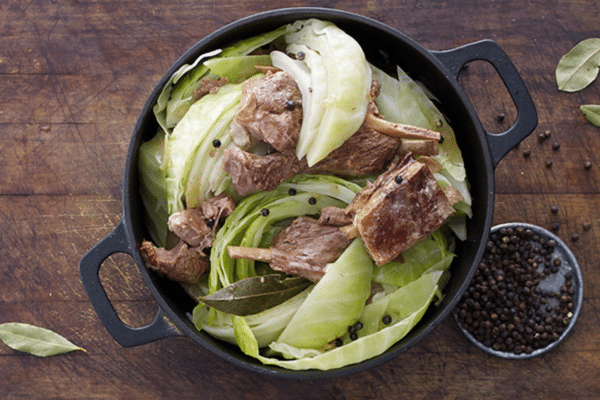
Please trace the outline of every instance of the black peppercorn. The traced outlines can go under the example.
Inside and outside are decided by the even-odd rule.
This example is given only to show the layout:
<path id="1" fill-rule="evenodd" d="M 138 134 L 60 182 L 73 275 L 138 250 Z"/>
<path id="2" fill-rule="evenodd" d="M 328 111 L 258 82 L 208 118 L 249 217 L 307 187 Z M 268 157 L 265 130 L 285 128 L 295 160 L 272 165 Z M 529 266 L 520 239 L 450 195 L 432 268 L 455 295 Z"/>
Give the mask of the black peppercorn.
<path id="1" fill-rule="evenodd" d="M 260 211 L 260 212 L 262 216 L 268 216 L 270 212 L 269 211 L 268 209 L 264 208 Z"/>
<path id="2" fill-rule="evenodd" d="M 317 203 L 317 199 L 315 197 L 311 197 L 308 199 L 308 203 L 311 205 L 315 205 Z"/>
<path id="3" fill-rule="evenodd" d="M 553 161 L 549 159 L 548 158 L 545 162 L 546 167 L 549 168 L 553 165 Z"/>
<path id="4" fill-rule="evenodd" d="M 553 150 L 557 151 L 558 150 L 560 149 L 560 146 L 559 142 L 554 142 L 552 146 Z"/>
<path id="5" fill-rule="evenodd" d="M 297 192 L 295 188 L 291 188 L 288 190 L 288 194 L 294 196 L 292 195 L 296 195 Z"/>
<path id="6" fill-rule="evenodd" d="M 291 111 L 293 111 L 295 109 L 296 105 L 296 103 L 292 100 L 288 100 L 285 104 L 285 109 Z"/>
<path id="7" fill-rule="evenodd" d="M 586 170 L 590 170 L 592 166 L 592 163 L 590 161 L 586 160 L 584 163 L 584 167 Z"/>
<path id="8" fill-rule="evenodd" d="M 214 139 L 212 143 L 213 147 L 218 148 L 221 146 L 221 141 L 218 139 Z"/>
<path id="9" fill-rule="evenodd" d="M 392 319 L 390 315 L 384 315 L 382 318 L 382 323 L 386 325 L 389 325 L 392 321 Z"/>
<path id="10" fill-rule="evenodd" d="M 528 354 L 559 339 L 572 316 L 573 300 L 572 279 L 569 273 L 564 275 L 565 281 L 559 293 L 553 291 L 542 290 L 538 285 L 552 274 L 558 273 L 561 267 L 561 260 L 553 254 L 557 245 L 555 240 L 542 237 L 529 229 L 519 228 L 507 228 L 490 234 L 482 260 L 477 269 L 472 282 L 454 312 L 460 326 L 485 346 L 500 351 L 521 354 Z"/>
<path id="11" fill-rule="evenodd" d="M 559 210 L 558 207 L 559 206 L 554 205 L 551 207 L 551 211 L 553 214 L 557 214 Z"/>
<path id="12" fill-rule="evenodd" d="M 523 156 L 526 158 L 530 157 L 531 153 L 531 150 L 529 149 L 527 149 L 523 151 Z"/>
<path id="13" fill-rule="evenodd" d="M 401 175 L 397 175 L 395 178 L 395 182 L 398 184 L 401 184 L 403 181 L 403 177 Z"/>

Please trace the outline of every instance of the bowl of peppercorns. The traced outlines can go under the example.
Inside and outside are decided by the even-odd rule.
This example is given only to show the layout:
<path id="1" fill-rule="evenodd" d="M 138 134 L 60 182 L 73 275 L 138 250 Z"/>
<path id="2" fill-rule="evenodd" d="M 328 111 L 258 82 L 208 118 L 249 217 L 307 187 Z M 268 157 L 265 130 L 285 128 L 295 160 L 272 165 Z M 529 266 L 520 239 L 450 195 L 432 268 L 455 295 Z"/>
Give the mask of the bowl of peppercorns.
<path id="1" fill-rule="evenodd" d="M 522 359 L 540 355 L 556 347 L 572 330 L 580 313 L 583 300 L 583 278 L 578 264 L 569 247 L 554 234 L 538 226 L 525 223 L 508 223 L 495 226 L 491 229 L 484 254 L 469 287 L 454 310 L 454 317 L 464 335 L 479 348 L 490 354 L 503 358 Z"/>

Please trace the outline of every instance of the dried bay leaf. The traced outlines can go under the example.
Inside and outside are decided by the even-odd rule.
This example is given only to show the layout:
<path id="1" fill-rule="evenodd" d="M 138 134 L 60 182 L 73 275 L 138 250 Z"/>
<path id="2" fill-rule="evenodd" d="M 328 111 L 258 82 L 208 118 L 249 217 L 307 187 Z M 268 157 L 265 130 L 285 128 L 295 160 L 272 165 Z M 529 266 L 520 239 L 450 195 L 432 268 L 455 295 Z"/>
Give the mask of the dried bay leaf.
<path id="1" fill-rule="evenodd" d="M 600 127 L 600 105 L 596 105 L 588 104 L 589 105 L 584 105 L 580 106 L 580 109 L 583 113 L 589 122 L 598 127 Z"/>
<path id="2" fill-rule="evenodd" d="M 561 58 L 557 66 L 555 74 L 558 87 L 559 90 L 569 92 L 576 92 L 588 86 L 597 77 L 600 64 L 600 38 L 590 38 L 582 41 Z"/>
<path id="3" fill-rule="evenodd" d="M 35 356 L 42 357 L 53 356 L 79 350 L 86 352 L 86 350 L 72 343 L 62 336 L 50 330 L 32 325 L 21 323 L 4 323 L 0 325 L 0 338 L 6 345 L 15 350 L 31 354 Z"/>
<path id="4" fill-rule="evenodd" d="M 199 300 L 207 305 L 225 313 L 241 316 L 251 315 L 258 313 L 282 303 L 300 293 L 313 283 L 302 277 L 282 278 L 281 275 L 274 274 L 243 279 L 236 282 L 208 296 L 200 297 Z"/>

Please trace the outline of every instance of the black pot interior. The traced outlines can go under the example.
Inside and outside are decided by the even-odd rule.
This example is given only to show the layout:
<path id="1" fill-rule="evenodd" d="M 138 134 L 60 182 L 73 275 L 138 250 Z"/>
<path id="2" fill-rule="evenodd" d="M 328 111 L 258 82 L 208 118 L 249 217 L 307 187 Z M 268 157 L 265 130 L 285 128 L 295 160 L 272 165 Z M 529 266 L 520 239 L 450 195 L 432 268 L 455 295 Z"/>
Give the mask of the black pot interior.
<path id="1" fill-rule="evenodd" d="M 142 239 L 148 237 L 138 185 L 137 152 L 142 142 L 151 139 L 157 128 L 152 109 L 162 87 L 171 74 L 183 64 L 193 62 L 200 54 L 222 47 L 238 40 L 271 30 L 299 19 L 318 18 L 332 21 L 361 44 L 370 62 L 378 67 L 393 72 L 398 64 L 413 78 L 424 83 L 440 101 L 440 108 L 447 117 L 456 134 L 458 143 L 463 153 L 473 201 L 473 218 L 467 223 L 468 239 L 457 246 L 457 255 L 451 267 L 451 278 L 445 289 L 445 296 L 438 306 L 431 306 L 419 324 L 403 339 L 382 355 L 359 364 L 332 371 L 289 371 L 282 368 L 262 365 L 259 361 L 243 355 L 237 347 L 214 339 L 203 332 L 198 332 L 188 317 L 196 303 L 183 292 L 179 285 L 148 272 L 137 252 L 134 257 L 146 283 L 165 313 L 183 332 L 211 351 L 247 369 L 282 377 L 303 378 L 318 378 L 344 375 L 366 369 L 379 364 L 403 352 L 421 339 L 450 313 L 466 289 L 480 259 L 490 226 L 493 208 L 493 184 L 494 168 L 490 160 L 488 145 L 479 121 L 468 100 L 454 79 L 447 77 L 443 67 L 431 53 L 401 33 L 376 21 L 353 14 L 329 9 L 304 8 L 281 10 L 259 14 L 240 20 L 221 29 L 201 40 L 180 58 L 157 85 L 143 109 L 132 137 L 125 168 L 123 201 L 124 209 L 124 220 L 131 245 L 139 248 Z"/>

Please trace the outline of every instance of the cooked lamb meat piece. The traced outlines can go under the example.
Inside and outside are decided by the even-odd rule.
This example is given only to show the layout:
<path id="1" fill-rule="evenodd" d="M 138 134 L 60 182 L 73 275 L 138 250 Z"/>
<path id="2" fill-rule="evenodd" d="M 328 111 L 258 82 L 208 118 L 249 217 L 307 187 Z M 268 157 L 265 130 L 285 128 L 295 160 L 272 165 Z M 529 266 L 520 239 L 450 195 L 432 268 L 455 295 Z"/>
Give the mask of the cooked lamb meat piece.
<path id="1" fill-rule="evenodd" d="M 192 247 L 199 247 L 201 250 L 212 246 L 220 218 L 224 218 L 230 215 L 235 206 L 234 200 L 229 196 L 222 194 L 202 202 L 198 208 L 191 208 L 174 213 L 168 219 L 168 229 Z"/>
<path id="2" fill-rule="evenodd" d="M 351 215 L 346 214 L 345 209 L 333 206 L 328 207 L 321 208 L 321 213 L 319 218 L 319 222 L 324 225 L 343 226 L 347 225 L 352 224 L 353 218 Z"/>
<path id="3" fill-rule="evenodd" d="M 217 221 L 222 218 L 228 217 L 233 211 L 235 207 L 235 202 L 233 198 L 225 194 L 220 194 L 202 202 L 200 206 L 202 212 L 207 219 Z"/>
<path id="4" fill-rule="evenodd" d="M 171 215 L 168 220 L 168 228 L 180 238 L 176 246 L 170 249 L 156 247 L 153 243 L 144 240 L 140 249 L 141 254 L 149 268 L 153 269 L 173 280 L 186 283 L 195 283 L 208 272 L 210 263 L 208 257 L 203 250 L 212 246 L 220 218 L 225 218 L 231 214 L 235 206 L 234 200 L 229 196 L 222 194 L 201 203 L 199 207 L 182 210 Z"/>
<path id="5" fill-rule="evenodd" d="M 222 157 L 222 167 L 232 178 L 233 183 L 237 191 L 240 195 L 244 195 L 263 190 L 269 190 L 273 189 L 286 179 L 306 169 L 307 165 L 305 161 L 299 161 L 293 153 L 274 153 L 263 156 L 253 155 L 234 146 L 225 150 Z"/>
<path id="6" fill-rule="evenodd" d="M 191 208 L 177 212 L 171 215 L 168 220 L 168 226 L 169 230 L 175 233 L 178 237 L 191 246 L 204 248 L 211 247 L 215 236 L 212 235 L 213 229 L 209 224 L 207 219 L 199 208 Z"/>
<path id="7" fill-rule="evenodd" d="M 354 216 L 353 226 L 341 228 L 351 239 L 356 233 L 360 235 L 370 255 L 379 266 L 395 259 L 404 251 L 439 228 L 454 212 L 453 204 L 457 199 L 450 200 L 443 189 L 437 183 L 427 165 L 417 161 L 409 154 L 402 159 L 398 158 L 385 173 L 379 176 L 377 180 L 359 192 L 351 203 L 346 209 L 346 213 Z"/>
<path id="8" fill-rule="evenodd" d="M 257 140 L 267 142 L 280 152 L 295 150 L 300 131 L 302 118 L 302 98 L 301 93 L 294 79 L 287 73 L 283 71 L 267 71 L 266 75 L 260 78 L 246 80 L 243 84 L 242 97 L 234 118 L 238 130 L 240 126 L 246 129 L 249 135 Z"/>
<path id="9" fill-rule="evenodd" d="M 169 250 L 162 248 L 157 248 L 153 243 L 144 240 L 140 249 L 141 255 L 148 267 L 155 270 L 159 273 L 174 281 L 186 283 L 196 283 L 209 271 L 209 261 L 208 256 L 201 251 L 190 247 L 183 241 L 179 241 L 175 247 Z"/>
<path id="10" fill-rule="evenodd" d="M 314 282 L 318 281 L 325 273 L 326 265 L 335 261 L 351 243 L 338 228 L 330 225 L 323 225 L 313 218 L 302 216 L 295 219 L 291 225 L 283 229 L 275 236 L 273 246 L 269 249 L 228 246 L 228 252 L 230 257 L 235 259 L 242 258 L 268 262 L 272 269 L 290 274 L 304 277 Z"/>
<path id="11" fill-rule="evenodd" d="M 194 90 L 194 100 L 198 100 L 207 94 L 211 93 L 215 93 L 221 86 L 225 85 L 228 81 L 226 77 L 224 77 L 217 79 L 205 78 L 201 79 L 199 88 Z"/>

